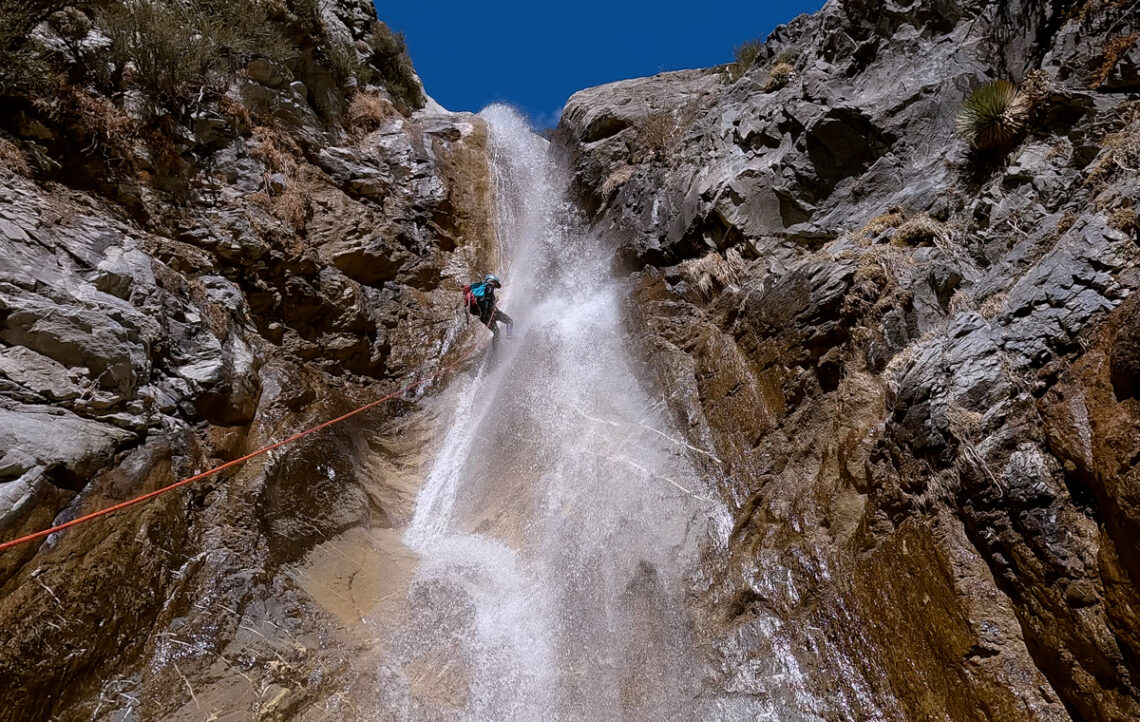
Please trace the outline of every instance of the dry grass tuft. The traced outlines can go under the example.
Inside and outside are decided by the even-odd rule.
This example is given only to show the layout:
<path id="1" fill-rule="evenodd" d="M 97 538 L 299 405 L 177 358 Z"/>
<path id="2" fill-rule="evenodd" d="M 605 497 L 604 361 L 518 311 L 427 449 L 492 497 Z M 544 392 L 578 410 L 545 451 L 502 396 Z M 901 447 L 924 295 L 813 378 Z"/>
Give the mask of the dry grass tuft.
<path id="1" fill-rule="evenodd" d="M 1132 4 L 1135 0 L 1086 0 L 1074 13 L 1081 23 L 1085 23 L 1095 16 L 1099 15 L 1106 12 L 1111 12 L 1128 6 Z"/>
<path id="2" fill-rule="evenodd" d="M 1027 105 L 1027 122 L 1037 119 L 1040 115 L 1047 99 L 1054 90 L 1054 83 L 1046 71 L 1039 69 L 1033 71 L 1026 75 L 1019 88 L 1019 93 Z M 1058 149 L 1054 148 L 1049 157 L 1053 157 Z"/>
<path id="3" fill-rule="evenodd" d="M 291 182 L 284 191 L 271 195 L 267 192 L 260 192 L 252 194 L 249 199 L 251 203 L 265 210 L 279 220 L 285 223 L 298 233 L 303 231 L 311 214 L 311 209 L 306 195 Z"/>
<path id="4" fill-rule="evenodd" d="M 912 342 L 889 360 L 883 369 L 881 376 L 892 393 L 898 393 L 902 379 L 911 367 L 927 337 Z"/>
<path id="5" fill-rule="evenodd" d="M 1140 32 L 1127 36 L 1115 37 L 1108 40 L 1103 47 L 1103 61 L 1096 77 L 1090 85 L 1095 89 L 1101 87 L 1108 79 L 1119 60 L 1140 38 Z"/>
<path id="6" fill-rule="evenodd" d="M 858 236 L 866 238 L 876 238 L 889 228 L 897 228 L 903 224 L 906 220 L 905 215 L 897 208 L 891 208 L 888 212 L 874 217 L 860 230 Z"/>
<path id="7" fill-rule="evenodd" d="M 240 129 L 248 128 L 252 126 L 252 120 L 248 109 L 239 100 L 223 95 L 218 98 L 217 105 L 219 111 L 228 121 L 233 126 Z"/>
<path id="8" fill-rule="evenodd" d="M 675 159 L 684 142 L 686 135 L 697 120 L 698 111 L 695 105 L 689 104 L 675 111 L 666 111 L 648 112 L 637 126 L 631 144 L 631 160 L 635 163 L 656 160 L 660 160 L 667 163 Z"/>
<path id="9" fill-rule="evenodd" d="M 23 154 L 17 146 L 6 139 L 0 138 L 0 164 L 15 173 L 26 176 L 30 174 L 30 167 Z"/>
<path id="10" fill-rule="evenodd" d="M 999 292 L 988 297 L 981 305 L 979 309 L 980 315 L 987 320 L 991 320 L 997 317 L 1004 308 L 1008 295 L 1006 292 Z"/>
<path id="11" fill-rule="evenodd" d="M 786 86 L 795 74 L 795 69 L 790 63 L 784 62 L 775 64 L 770 70 L 763 88 L 764 92 L 774 92 Z"/>
<path id="12" fill-rule="evenodd" d="M 267 126 L 258 126 L 252 129 L 252 137 L 256 144 L 250 149 L 250 155 L 262 161 L 268 168 L 265 177 L 264 190 L 251 196 L 251 203 L 262 208 L 278 219 L 287 224 L 299 233 L 303 231 L 311 215 L 310 194 L 320 183 L 319 175 L 303 161 L 303 153 L 294 140 L 285 133 Z M 269 184 L 268 175 L 275 172 L 286 176 L 285 189 L 275 193 Z"/>
<path id="13" fill-rule="evenodd" d="M 948 309 L 951 315 L 954 315 L 961 312 L 978 310 L 976 300 L 971 292 L 960 288 L 955 290 L 948 303 Z"/>
<path id="14" fill-rule="evenodd" d="M 319 185 L 319 181 L 302 172 L 287 180 L 284 190 L 275 192 L 266 181 L 263 191 L 252 194 L 249 198 L 251 204 L 261 208 L 299 233 L 303 232 L 312 213 L 310 198 L 311 194 Z"/>
<path id="15" fill-rule="evenodd" d="M 663 111 L 647 115 L 638 128 L 637 145 L 652 154 L 664 153 L 674 147 L 678 141 L 679 131 L 678 124 L 672 113 Z"/>
<path id="16" fill-rule="evenodd" d="M 389 119 L 400 114 L 392 104 L 376 95 L 362 92 L 358 92 L 353 97 L 345 116 L 346 127 L 355 135 L 362 136 L 379 129 Z"/>
<path id="17" fill-rule="evenodd" d="M 723 255 L 714 251 L 698 259 L 688 259 L 680 264 L 681 275 L 707 299 L 711 298 L 715 291 L 726 289 L 737 284 L 748 264 L 735 248 L 730 248 Z"/>
<path id="18" fill-rule="evenodd" d="M 178 166 L 180 155 L 175 146 L 172 133 L 168 124 L 162 123 L 148 126 L 140 135 L 150 155 L 151 160 L 159 170 L 160 175 L 167 173 Z"/>
<path id="19" fill-rule="evenodd" d="M 255 126 L 252 131 L 252 136 L 256 144 L 250 151 L 251 156 L 264 162 L 272 171 L 283 173 L 289 176 L 293 174 L 297 166 L 297 160 L 301 155 L 301 150 L 288 135 L 268 126 Z"/>
<path id="20" fill-rule="evenodd" d="M 624 164 L 609 174 L 603 183 L 601 197 L 607 199 L 619 188 L 632 178 L 635 172 L 634 166 Z"/>
<path id="21" fill-rule="evenodd" d="M 70 129 L 76 142 L 83 146 L 83 152 L 97 153 L 107 160 L 130 164 L 134 158 L 133 142 L 137 134 L 137 124 L 121 109 L 104 97 L 61 81 L 56 92 L 50 95 L 36 98 L 33 103 L 37 110 L 59 125 Z"/>
<path id="22" fill-rule="evenodd" d="M 1085 182 L 1085 186 L 1100 186 L 1106 184 L 1120 171 L 1134 175 L 1140 172 L 1140 105 L 1134 104 L 1124 112 L 1125 123 L 1121 130 L 1106 137 L 1103 143 L 1100 156 Z"/>
<path id="23" fill-rule="evenodd" d="M 877 285 L 889 285 L 898 286 L 902 280 L 912 274 L 915 263 L 911 254 L 904 249 L 888 244 L 879 244 L 866 249 L 861 255 L 856 273 L 856 280 L 870 280 Z"/>
<path id="24" fill-rule="evenodd" d="M 972 443 L 978 440 L 981 431 L 984 418 L 983 414 L 964 408 L 952 403 L 946 410 L 946 417 L 950 431 L 956 439 L 963 443 Z"/>
<path id="25" fill-rule="evenodd" d="M 1130 234 L 1140 231 L 1140 218 L 1132 207 L 1122 207 L 1113 211 L 1108 218 L 1108 225 L 1112 228 Z"/>
<path id="26" fill-rule="evenodd" d="M 1072 213 L 1068 213 L 1059 220 L 1056 228 L 1058 235 L 1064 235 L 1075 224 L 1079 217 L 1077 214 Z"/>
<path id="27" fill-rule="evenodd" d="M 944 240 L 946 236 L 946 229 L 945 225 L 925 213 L 921 213 L 902 224 L 891 238 L 891 244 L 898 246 L 916 246 L 928 244 L 934 244 Z"/>
<path id="28" fill-rule="evenodd" d="M 730 82 L 734 82 L 744 76 L 754 63 L 764 46 L 763 40 L 755 39 L 737 46 L 734 50 L 734 62 L 726 67 L 725 72 Z"/>

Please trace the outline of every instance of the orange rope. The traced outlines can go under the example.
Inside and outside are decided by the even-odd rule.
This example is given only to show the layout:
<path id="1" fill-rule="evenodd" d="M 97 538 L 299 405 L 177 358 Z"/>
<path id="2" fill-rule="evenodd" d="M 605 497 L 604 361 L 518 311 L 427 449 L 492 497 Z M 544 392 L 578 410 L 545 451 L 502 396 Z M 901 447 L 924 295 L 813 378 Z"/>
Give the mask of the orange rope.
<path id="1" fill-rule="evenodd" d="M 0 552 L 47 536 L 51 534 L 95 519 L 152 499 L 167 492 L 208 477 L 290 443 L 315 432 L 331 426 L 388 401 L 424 384 L 445 373 L 475 354 L 474 350 L 462 356 L 454 362 L 422 379 L 386 396 L 338 417 L 293 435 L 285 439 L 223 464 L 206 471 L 181 480 L 167 486 L 132 499 L 49 528 L 0 544 Z"/>

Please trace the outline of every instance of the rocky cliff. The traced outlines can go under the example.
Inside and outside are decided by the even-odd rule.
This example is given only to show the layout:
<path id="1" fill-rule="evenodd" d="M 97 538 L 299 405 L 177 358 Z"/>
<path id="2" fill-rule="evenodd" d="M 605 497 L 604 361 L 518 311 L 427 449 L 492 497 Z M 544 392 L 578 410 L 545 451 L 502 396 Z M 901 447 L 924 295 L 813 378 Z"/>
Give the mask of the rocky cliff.
<path id="1" fill-rule="evenodd" d="M 253 450 L 417 380 L 471 339 L 454 312 L 458 283 L 493 262 L 486 127 L 470 114 L 449 114 L 424 99 L 400 40 L 377 22 L 371 2 L 200 2 L 8 3 L 0 6 L 0 38 L 5 50 L 0 156 L 0 537 L 5 540 L 122 501 Z M 333 716 L 345 703 L 329 697 L 351 680 L 348 627 L 304 592 L 297 568 L 311 549 L 348 528 L 362 531 L 361 547 L 382 545 L 387 530 L 409 514 L 424 430 L 432 418 L 424 387 L 351 422 L 149 504 L 0 556 L 0 719 L 201 719 L 208 709 L 268 719 L 292 716 L 320 701 Z"/>
<path id="2" fill-rule="evenodd" d="M 1140 326 L 1137 192 L 1140 185 L 1140 10 L 1126 2 L 832 0 L 818 13 L 775 30 L 752 63 L 631 80 L 579 92 L 568 103 L 553 144 L 588 219 L 630 280 L 629 323 L 645 364 L 731 515 L 693 584 L 693 630 L 711 673 L 699 681 L 708 700 L 746 699 L 777 719 L 1126 720 L 1140 718 L 1140 548 Z M 425 97 L 402 45 L 364 0 L 0 2 L 0 476 L 0 540 L 120 502 L 243 454 L 392 391 L 456 358 L 478 338 L 461 325 L 453 300 L 461 280 L 495 263 L 487 127 L 475 116 L 447 113 Z M 414 562 L 400 544 L 438 416 L 428 385 L 364 416 L 150 503 L 0 555 L 0 719 L 369 719 L 386 704 L 386 650 L 369 639 L 367 615 L 404 591 Z M 954 128 L 962 101 L 994 79 L 1021 86 L 1001 143 L 972 149 Z M 452 701 L 447 649 L 415 659 L 414 693 Z"/>
<path id="3" fill-rule="evenodd" d="M 568 101 L 555 140 L 593 227 L 614 246 L 634 288 L 629 322 L 642 340 L 646 366 L 658 380 L 693 444 L 715 452 L 705 465 L 733 512 L 726 562 L 711 553 L 697 603 L 712 630 L 705 643 L 716 691 L 760 698 L 810 719 L 1129 720 L 1140 717 L 1140 570 L 1137 543 L 1140 443 L 1137 340 L 1140 307 L 1130 295 L 1140 283 L 1136 204 L 1140 183 L 1139 12 L 1125 2 L 913 2 L 831 0 L 820 12 L 775 30 L 749 67 L 669 73 L 580 91 Z M 971 92 L 996 78 L 1020 84 L 1028 115 L 1001 149 L 977 152 L 955 133 L 955 114 Z"/>

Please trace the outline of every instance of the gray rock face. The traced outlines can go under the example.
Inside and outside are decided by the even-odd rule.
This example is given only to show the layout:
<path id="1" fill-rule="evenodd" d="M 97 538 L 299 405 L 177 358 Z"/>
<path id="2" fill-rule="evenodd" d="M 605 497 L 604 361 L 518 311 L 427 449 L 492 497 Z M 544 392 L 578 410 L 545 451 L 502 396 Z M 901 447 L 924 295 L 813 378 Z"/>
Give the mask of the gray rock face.
<path id="1" fill-rule="evenodd" d="M 1111 214 L 1140 191 L 1140 178 L 1124 168 L 1104 173 L 1115 144 L 1140 133 L 1127 104 L 1133 50 L 1124 50 L 1103 82 L 1097 82 L 1108 37 L 1133 34 L 1140 18 L 1119 8 L 1088 8 L 1079 19 L 1047 2 L 910 4 L 832 0 L 819 13 L 775 30 L 752 68 L 734 82 L 712 70 L 671 73 L 579 91 L 567 103 L 555 143 L 597 231 L 616 247 L 635 287 L 634 325 L 645 343 L 647 359 L 694 440 L 726 462 L 713 471 L 735 522 L 721 570 L 710 573 L 709 615 L 730 617 L 714 647 L 737 666 L 722 679 L 725 689 L 741 689 L 741 656 L 757 661 L 789 648 L 819 699 L 849 701 L 827 719 L 856 717 L 980 719 L 979 704 L 1001 719 L 1128 719 L 1140 714 L 1131 616 L 1114 610 L 1140 602 L 1139 585 L 1095 560 L 1132 557 L 1123 533 L 1101 540 L 1097 524 L 1121 528 L 1123 499 L 1098 510 L 1088 501 L 1103 484 L 1073 469 L 1095 466 L 1093 448 L 1122 448 L 1096 436 L 1133 423 L 1136 411 L 1073 408 L 1071 386 L 1058 406 L 1086 431 L 1042 433 L 1041 399 L 1063 375 L 1081 377 L 1086 398 L 1105 398 L 1091 371 L 1066 371 L 1077 361 L 1096 369 L 1100 329 L 1140 284 L 1140 249 L 1126 213 Z M 1028 134 L 988 164 L 970 154 L 953 129 L 960 101 L 990 77 L 1021 78 L 1039 68 L 1049 79 Z M 769 67 L 790 51 L 796 72 L 783 88 L 765 89 Z M 784 630 L 813 626 L 817 632 L 769 642 L 752 636 L 775 617 Z M 1113 414 L 1119 420 L 1096 431 L 1092 419 Z M 800 593 L 779 590 L 780 572 Z"/>
<path id="2" fill-rule="evenodd" d="M 218 174 L 232 179 L 222 194 L 207 193 L 183 209 L 181 230 L 156 233 L 141 229 L 112 204 L 93 195 L 57 187 L 49 190 L 0 168 L 0 538 L 9 539 L 149 491 L 371 400 L 376 382 L 388 385 L 439 360 L 456 337 L 449 327 L 459 282 L 449 275 L 470 276 L 466 260 L 480 258 L 479 244 L 489 238 L 480 209 L 465 209 L 453 196 L 485 178 L 456 179 L 440 169 L 448 155 L 460 147 L 486 169 L 485 135 L 471 115 L 432 119 L 437 135 L 413 136 L 411 127 L 372 140 L 366 149 L 335 148 L 315 158 L 351 158 L 350 176 L 306 166 L 307 233 L 300 235 L 248 199 L 257 192 L 280 198 L 292 192 L 298 176 L 257 182 L 268 168 L 248 154 L 248 140 L 238 137 L 219 155 Z M 12 590 L 40 588 L 26 576 L 38 568 L 76 579 L 98 599 L 114 599 L 106 584 L 132 590 L 133 600 L 73 622 L 90 639 L 99 638 L 103 618 L 149 630 L 158 611 L 149 604 L 157 589 L 211 589 L 219 576 L 269 563 L 254 549 L 219 557 L 187 576 L 169 577 L 186 560 L 214 546 L 209 535 L 258 534 L 257 499 L 268 475 L 287 475 L 270 463 L 232 507 L 201 527 L 215 530 L 200 542 L 187 535 L 188 511 L 176 498 L 143 512 L 172 535 L 161 543 L 182 561 L 159 562 L 129 579 L 96 571 L 120 557 L 133 543 L 102 547 L 95 540 L 111 526 L 66 534 L 10 553 L 0 561 L 0 615 L 6 625 L 22 617 L 25 631 L 0 657 L 1 688 L 12 705 L 0 718 L 40 713 L 43 687 L 67 672 L 56 657 L 29 667 L 25 660 L 53 629 L 41 600 Z M 446 228 L 429 224 L 449 202 L 471 216 L 471 222 Z M 108 646 L 91 645 L 77 654 L 97 669 Z M 233 586 L 227 606 L 241 607 L 252 592 L 248 583 Z M 135 646 L 118 660 L 150 667 L 142 646 Z M 138 687 L 168 698 L 164 681 Z M 86 704 L 82 695 L 58 703 L 63 710 Z M 316 460 L 334 453 L 318 445 L 308 452 Z M 208 609 L 196 623 L 209 627 L 215 615 Z M 139 518 L 126 516 L 122 528 L 136 528 Z M 201 632 L 225 645 L 226 633 Z"/>
<path id="3" fill-rule="evenodd" d="M 9 131 L 21 133 L 19 150 L 44 161 L 17 173 L 0 164 L 0 539 L 7 540 L 107 507 L 216 466 L 367 403 L 435 367 L 454 346 L 471 341 L 453 312 L 459 288 L 492 260 L 487 129 L 471 114 L 396 113 L 366 134 L 337 122 L 347 103 L 307 28 L 282 18 L 276 21 L 300 51 L 288 68 L 257 59 L 232 80 L 225 99 L 207 97 L 171 135 L 172 152 L 160 179 L 154 152 L 141 153 L 137 166 L 108 163 L 101 145 L 61 160 L 50 158 L 60 127 L 21 134 L 34 123 L 0 123 L 7 152 Z M 364 487 L 385 487 L 354 447 L 381 441 L 385 425 L 398 417 L 406 428 L 421 410 L 413 399 L 372 411 L 365 427 L 346 424 L 295 444 L 291 455 L 272 455 L 134 508 L 0 555 L 0 626 L 13 631 L 0 652 L 0 719 L 179 717 L 187 681 L 200 690 L 216 682 L 213 661 L 250 654 L 238 626 L 304 623 L 320 636 L 338 628 L 330 613 L 300 593 L 284 591 L 286 566 L 347 527 L 389 526 L 388 499 L 407 500 L 406 489 L 368 503 Z M 367 0 L 321 3 L 325 31 L 353 43 L 370 38 L 375 12 Z M 238 678 L 282 681 L 268 659 L 283 659 L 265 635 L 265 664 L 246 665 Z M 266 700 L 234 698 L 222 683 L 218 698 L 239 716 L 257 708 L 269 716 Z M 299 664 L 321 679 L 339 664 L 321 652 Z M 313 705 L 334 690 L 315 684 L 289 704 Z M 102 693 L 111 671 L 130 682 L 113 702 Z M 183 655 L 182 639 L 205 640 L 206 656 Z M 410 475 L 402 456 L 387 454 L 383 462 Z M 60 604 L 70 610 L 66 631 L 55 620 Z M 220 620 L 216 603 L 225 607 L 234 619 Z M 247 611 L 261 622 L 241 623 Z"/>

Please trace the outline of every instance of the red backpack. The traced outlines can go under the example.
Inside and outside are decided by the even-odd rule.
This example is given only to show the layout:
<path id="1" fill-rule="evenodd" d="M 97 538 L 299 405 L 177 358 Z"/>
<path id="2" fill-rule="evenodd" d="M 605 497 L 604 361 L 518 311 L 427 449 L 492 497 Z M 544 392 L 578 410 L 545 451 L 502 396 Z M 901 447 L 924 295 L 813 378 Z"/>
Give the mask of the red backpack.
<path id="1" fill-rule="evenodd" d="M 471 285 L 466 285 L 463 287 L 464 299 L 464 304 L 468 313 L 478 315 L 479 311 L 478 306 L 478 299 L 473 292 Z"/>

